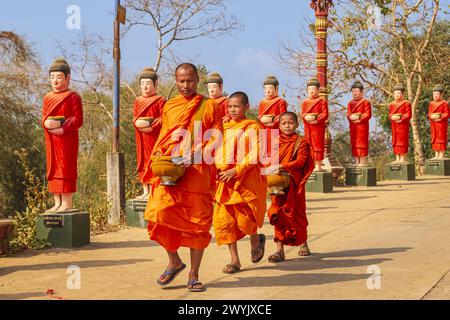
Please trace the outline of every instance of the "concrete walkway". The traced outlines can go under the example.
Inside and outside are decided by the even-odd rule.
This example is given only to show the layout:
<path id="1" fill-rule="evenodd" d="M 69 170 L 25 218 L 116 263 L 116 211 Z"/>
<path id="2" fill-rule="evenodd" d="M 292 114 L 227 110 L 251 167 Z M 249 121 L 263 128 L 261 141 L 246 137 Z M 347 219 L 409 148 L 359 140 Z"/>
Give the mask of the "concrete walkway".
<path id="1" fill-rule="evenodd" d="M 51 299 L 46 294 L 47 288 L 55 289 L 56 295 L 69 299 L 450 299 L 450 178 L 425 176 L 414 182 L 385 181 L 373 188 L 348 187 L 338 188 L 331 194 L 308 194 L 309 242 L 313 255 L 306 257 L 298 257 L 296 248 L 288 248 L 285 262 L 278 264 L 267 263 L 267 256 L 275 251 L 272 227 L 266 222 L 262 230 L 268 237 L 265 257 L 258 265 L 250 262 L 250 248 L 248 238 L 241 241 L 239 245 L 243 270 L 235 275 L 226 275 L 220 272 L 229 259 L 227 247 L 218 247 L 214 240 L 205 253 L 199 279 L 209 288 L 205 293 L 189 293 L 186 288 L 188 271 L 183 271 L 168 288 L 162 290 L 155 282 L 166 266 L 166 256 L 162 249 L 148 240 L 146 230 L 126 227 L 118 232 L 103 234 L 93 237 L 91 245 L 77 250 L 53 249 L 42 251 L 28 250 L 7 258 L 0 258 L 0 299 Z M 66 284 L 70 276 L 66 269 L 71 265 L 79 266 L 81 271 L 81 289 L 69 289 Z M 180 253 L 185 262 L 189 263 L 189 251 L 183 248 Z"/>

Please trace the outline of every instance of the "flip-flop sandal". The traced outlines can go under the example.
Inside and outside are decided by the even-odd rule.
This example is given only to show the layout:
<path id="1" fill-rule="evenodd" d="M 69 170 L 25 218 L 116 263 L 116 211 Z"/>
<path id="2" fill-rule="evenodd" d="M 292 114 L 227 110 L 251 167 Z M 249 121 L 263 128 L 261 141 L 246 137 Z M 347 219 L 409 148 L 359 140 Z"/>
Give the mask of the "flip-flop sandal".
<path id="1" fill-rule="evenodd" d="M 255 250 L 251 251 L 251 260 L 253 263 L 257 263 L 261 261 L 264 256 L 266 238 L 264 234 L 259 234 L 260 242 L 260 243 L 259 247 Z"/>
<path id="2" fill-rule="evenodd" d="M 191 292 L 201 292 L 206 291 L 206 287 L 198 280 L 192 280 L 188 281 L 188 290 Z M 194 287 L 198 285 L 200 285 L 200 287 L 198 288 Z"/>
<path id="3" fill-rule="evenodd" d="M 285 261 L 285 257 L 279 252 L 275 252 L 275 253 L 271 255 L 268 257 L 268 261 L 272 263 L 278 263 L 284 261 Z"/>
<path id="4" fill-rule="evenodd" d="M 237 265 L 228 264 L 222 271 L 223 273 L 228 274 L 232 274 L 236 273 L 240 271 L 240 267 L 236 266 Z"/>
<path id="5" fill-rule="evenodd" d="M 171 270 L 167 270 L 157 279 L 157 283 L 162 286 L 164 286 L 170 284 L 186 267 L 187 266 L 183 263 L 181 267 L 179 269 Z M 164 281 L 164 282 L 159 279 L 162 277 L 167 277 L 165 276 L 170 276 L 168 280 Z"/>
<path id="6" fill-rule="evenodd" d="M 308 246 L 303 244 L 302 244 L 299 249 L 298 254 L 300 256 L 309 256 L 311 253 Z"/>

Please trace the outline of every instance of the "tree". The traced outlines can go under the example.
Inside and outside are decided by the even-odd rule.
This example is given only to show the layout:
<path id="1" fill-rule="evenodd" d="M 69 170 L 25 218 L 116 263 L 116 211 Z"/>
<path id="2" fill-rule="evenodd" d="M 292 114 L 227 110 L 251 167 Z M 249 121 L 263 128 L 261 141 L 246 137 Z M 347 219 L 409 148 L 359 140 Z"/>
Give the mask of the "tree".
<path id="1" fill-rule="evenodd" d="M 218 37 L 229 33 L 241 27 L 235 16 L 229 13 L 226 8 L 226 0 L 126 0 L 125 3 L 129 13 L 127 17 L 127 30 L 135 26 L 140 25 L 151 27 L 154 31 L 157 42 L 157 53 L 154 68 L 158 72 L 165 53 L 173 43 L 203 37 Z"/>

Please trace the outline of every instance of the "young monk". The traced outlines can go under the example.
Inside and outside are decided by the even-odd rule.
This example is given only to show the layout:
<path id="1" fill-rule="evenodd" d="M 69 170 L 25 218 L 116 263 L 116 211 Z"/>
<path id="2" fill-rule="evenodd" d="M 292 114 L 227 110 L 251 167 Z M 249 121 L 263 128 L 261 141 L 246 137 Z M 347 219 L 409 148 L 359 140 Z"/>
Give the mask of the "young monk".
<path id="1" fill-rule="evenodd" d="M 79 142 L 78 129 L 83 125 L 83 118 L 82 101 L 80 96 L 76 92 L 69 90 L 70 78 L 70 67 L 64 58 L 58 58 L 51 65 L 49 71 L 50 80 L 52 87 L 52 91 L 45 96 L 43 101 L 42 122 L 45 134 L 47 175 L 49 192 L 54 194 L 55 205 L 46 212 L 65 212 L 76 211 L 73 207 L 72 199 L 73 195 L 76 191 L 77 177 L 77 163 Z"/>
<path id="2" fill-rule="evenodd" d="M 156 94 L 158 79 L 157 73 L 151 68 L 145 68 L 140 74 L 139 79 L 141 87 L 142 95 L 136 98 L 134 103 L 133 122 L 135 129 L 136 148 L 137 158 L 137 167 L 138 177 L 143 186 L 143 194 L 137 197 L 137 199 L 148 199 L 150 187 L 151 174 L 144 179 L 145 166 L 150 159 L 151 153 L 160 132 L 162 121 L 161 115 L 165 101 L 163 97 Z M 146 117 L 153 118 L 152 122 L 144 120 Z"/>
<path id="3" fill-rule="evenodd" d="M 284 195 L 271 195 L 272 202 L 268 211 L 269 223 L 275 227 L 275 235 L 274 240 L 277 245 L 277 251 L 273 254 L 269 256 L 269 262 L 275 263 L 280 262 L 285 260 L 284 245 L 293 246 L 300 246 L 298 254 L 302 256 L 309 255 L 310 253 L 307 243 L 307 228 L 308 222 L 306 213 L 305 185 L 307 180 L 314 168 L 314 161 L 310 145 L 305 138 L 301 137 L 295 133 L 298 126 L 298 120 L 296 114 L 291 112 L 284 112 L 280 117 L 279 156 L 279 163 L 268 168 L 268 174 L 276 174 L 281 170 L 288 172 L 291 178 L 291 183 Z"/>
<path id="4" fill-rule="evenodd" d="M 199 271 L 204 250 L 209 245 L 211 238 L 209 231 L 212 225 L 213 211 L 213 194 L 211 190 L 211 173 L 210 166 L 202 158 L 200 163 L 191 164 L 191 158 L 186 158 L 179 164 L 186 167 L 184 175 L 178 179 L 176 186 L 164 186 L 160 184 L 160 177 L 155 177 L 149 200 L 145 212 L 145 218 L 148 222 L 148 232 L 151 239 L 157 241 L 167 252 L 169 262 L 166 269 L 157 280 L 158 284 L 162 286 L 168 285 L 186 266 L 182 261 L 178 253 L 180 247 L 190 247 L 191 268 L 188 278 L 188 290 L 192 292 L 206 291 L 206 287 L 199 280 Z M 162 125 L 160 134 L 153 150 L 152 155 L 174 156 L 173 152 L 180 143 L 172 134 L 184 129 L 193 132 L 195 119 L 199 119 L 202 132 L 212 129 L 223 132 L 222 118 L 216 111 L 217 106 L 215 102 L 197 93 L 199 78 L 196 66 L 189 63 L 183 63 L 175 69 L 175 80 L 179 95 L 167 101 L 163 108 Z M 144 176 L 151 170 L 151 160 L 146 169 Z M 209 145 L 199 144 L 201 151 Z M 193 149 L 197 150 L 196 144 Z"/>
<path id="5" fill-rule="evenodd" d="M 237 92 L 230 95 L 228 109 L 231 120 L 224 124 L 224 141 L 222 147 L 216 154 L 216 163 L 219 181 L 216 192 L 213 222 L 216 240 L 218 245 L 228 244 L 231 257 L 230 263 L 223 269 L 224 273 L 231 274 L 240 271 L 241 265 L 238 253 L 237 241 L 250 234 L 251 250 L 251 262 L 256 263 L 263 259 L 266 237 L 262 234 L 257 234 L 257 229 L 262 227 L 266 208 L 266 196 L 267 182 L 266 177 L 261 174 L 258 162 L 259 125 L 256 121 L 246 118 L 246 113 L 249 108 L 249 101 L 247 95 L 242 92 Z"/>

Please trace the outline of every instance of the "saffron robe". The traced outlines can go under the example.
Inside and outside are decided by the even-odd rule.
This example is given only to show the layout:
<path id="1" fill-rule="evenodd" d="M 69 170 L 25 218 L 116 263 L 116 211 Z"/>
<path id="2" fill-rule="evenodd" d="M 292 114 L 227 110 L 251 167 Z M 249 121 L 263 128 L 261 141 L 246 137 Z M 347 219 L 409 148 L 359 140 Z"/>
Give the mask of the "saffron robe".
<path id="1" fill-rule="evenodd" d="M 428 116 L 430 121 L 431 135 L 432 150 L 437 151 L 445 151 L 447 147 L 448 133 L 448 120 L 450 112 L 450 108 L 448 102 L 445 100 L 441 100 L 439 101 L 431 101 L 429 105 L 429 109 Z M 441 115 L 440 119 L 437 121 L 430 118 L 431 113 L 440 113 Z"/>
<path id="2" fill-rule="evenodd" d="M 319 97 L 312 99 L 308 98 L 303 101 L 301 108 L 302 117 L 304 122 L 304 128 L 305 138 L 309 143 L 313 150 L 313 154 L 314 160 L 324 160 L 324 153 L 326 121 L 328 120 L 328 102 L 326 99 Z M 312 124 L 307 122 L 304 117 L 309 113 L 313 113 L 317 114 L 317 119 L 318 123 Z"/>
<path id="3" fill-rule="evenodd" d="M 280 145 L 280 162 L 282 165 L 282 170 L 287 171 L 291 177 L 291 183 L 285 195 L 271 195 L 271 206 L 269 207 L 268 214 L 270 224 L 274 225 L 275 231 L 274 241 L 283 243 L 285 245 L 294 246 L 298 246 L 304 243 L 307 239 L 307 230 L 308 222 L 306 214 L 306 202 L 305 187 L 307 180 L 314 168 L 314 160 L 312 154 L 312 150 L 306 139 L 302 138 L 295 134 L 289 136 L 281 134 L 279 139 Z M 298 147 L 295 151 L 295 145 L 298 138 L 302 139 Z"/>
<path id="4" fill-rule="evenodd" d="M 150 171 L 146 181 L 142 178 L 144 177 L 145 166 L 150 159 L 151 153 L 157 139 L 158 138 L 162 123 L 162 110 L 165 102 L 164 98 L 158 95 L 155 95 L 151 97 L 146 97 L 140 96 L 135 99 L 133 111 L 133 124 L 135 128 L 136 153 L 137 155 L 137 167 L 138 177 L 141 183 L 149 184 L 152 176 Z M 135 125 L 136 120 L 141 117 L 151 117 L 155 120 L 151 123 L 152 132 L 146 133 L 140 131 Z"/>
<path id="5" fill-rule="evenodd" d="M 258 159 L 260 125 L 255 120 L 245 119 L 238 122 L 232 120 L 224 125 L 225 132 L 223 146 L 216 153 L 216 163 L 218 171 L 225 171 L 236 167 L 236 176 L 227 182 L 218 181 L 215 201 L 213 223 L 216 240 L 218 245 L 234 243 L 247 235 L 255 234 L 258 228 L 262 227 L 266 210 L 266 199 L 267 181 L 266 176 L 261 175 Z"/>
<path id="6" fill-rule="evenodd" d="M 176 186 L 161 186 L 159 177 L 153 177 L 153 187 L 146 208 L 144 217 L 148 222 L 148 230 L 150 239 L 155 240 L 168 251 L 175 252 L 180 246 L 198 249 L 203 249 L 207 247 L 211 238 L 209 231 L 212 225 L 213 209 L 213 197 L 212 182 L 215 177 L 211 177 L 214 171 L 210 167 L 215 165 L 208 165 L 203 161 L 199 164 L 192 164 L 186 168 L 184 175 L 178 179 Z M 172 135 L 184 129 L 193 131 L 196 111 L 201 105 L 202 99 L 206 99 L 204 112 L 201 118 L 201 128 L 203 132 L 209 129 L 216 129 L 223 133 L 222 117 L 216 112 L 217 106 L 215 101 L 198 94 L 191 99 L 187 99 L 179 95 L 167 101 L 163 108 L 161 131 L 152 154 L 172 155 L 172 151 L 180 143 L 179 139 L 173 139 Z M 203 151 L 213 139 L 208 142 L 202 142 L 199 146 Z M 151 160 L 146 166 L 145 177 L 151 169 Z"/>
<path id="7" fill-rule="evenodd" d="M 369 101 L 363 98 L 358 100 L 353 100 L 349 102 L 347 116 L 349 120 L 350 128 L 350 133 L 352 152 L 353 157 L 363 157 L 368 156 L 369 140 L 369 121 L 372 115 L 371 112 L 371 105 Z M 355 113 L 360 113 L 360 123 L 355 123 L 349 118 L 351 114 Z"/>
<path id="8" fill-rule="evenodd" d="M 409 145 L 409 131 L 410 121 L 412 113 L 410 101 L 404 100 L 399 102 L 393 101 L 389 106 L 389 120 L 393 114 L 402 114 L 401 121 L 399 124 L 391 120 L 392 136 L 392 145 L 394 154 L 407 154 Z"/>
<path id="9" fill-rule="evenodd" d="M 46 160 L 47 178 L 49 182 L 49 192 L 56 194 L 76 192 L 77 169 L 77 165 L 79 141 L 78 130 L 83 125 L 83 114 L 81 97 L 75 92 L 67 89 L 66 91 L 57 93 L 51 92 L 44 96 L 42 114 L 42 125 L 44 129 L 46 149 Z M 43 124 L 49 117 L 64 116 L 65 120 L 62 126 L 64 133 L 59 136 L 52 134 Z"/>

